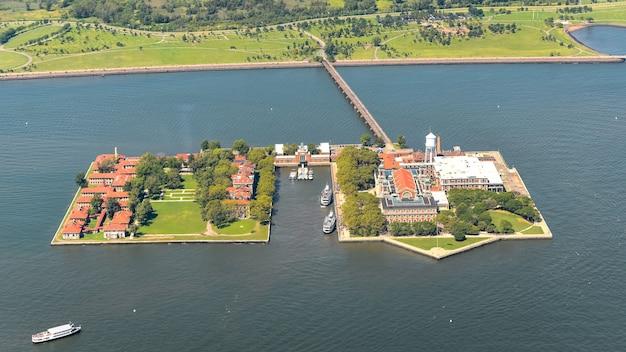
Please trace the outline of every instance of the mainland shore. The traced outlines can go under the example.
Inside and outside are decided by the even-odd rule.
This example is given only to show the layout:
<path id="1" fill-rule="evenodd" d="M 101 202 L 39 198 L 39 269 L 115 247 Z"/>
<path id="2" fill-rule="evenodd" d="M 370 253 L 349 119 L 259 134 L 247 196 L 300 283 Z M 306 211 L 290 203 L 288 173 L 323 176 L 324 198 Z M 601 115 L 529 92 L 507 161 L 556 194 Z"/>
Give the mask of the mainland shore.
<path id="1" fill-rule="evenodd" d="M 292 68 L 309 68 L 322 66 L 320 62 L 298 61 L 285 61 L 281 62 L 247 63 L 212 64 L 182 65 L 109 68 L 39 72 L 0 73 L 0 81 L 76 77 L 159 73 L 189 72 L 202 71 L 239 70 Z M 407 65 L 442 65 L 465 64 L 526 64 L 549 63 L 558 64 L 623 63 L 626 58 L 616 56 L 602 55 L 585 57 L 569 56 L 543 57 L 478 57 L 456 58 L 420 58 L 398 59 L 364 60 L 339 60 L 334 63 L 335 66 L 384 66 Z"/>

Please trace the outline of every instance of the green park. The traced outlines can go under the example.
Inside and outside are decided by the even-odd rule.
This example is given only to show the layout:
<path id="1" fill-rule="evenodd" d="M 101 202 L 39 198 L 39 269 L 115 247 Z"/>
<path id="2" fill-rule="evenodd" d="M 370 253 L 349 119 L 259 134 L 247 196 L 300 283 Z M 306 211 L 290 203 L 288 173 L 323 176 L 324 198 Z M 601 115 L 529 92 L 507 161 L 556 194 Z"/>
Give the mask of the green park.
<path id="1" fill-rule="evenodd" d="M 575 6 L 559 2 L 522 6 L 515 2 L 502 2 L 508 6 L 486 7 L 439 5 L 427 2 L 411 7 L 412 2 L 376 1 L 343 1 L 286 3 L 284 11 L 250 12 L 248 18 L 234 15 L 200 19 L 188 10 L 190 3 L 183 0 L 170 9 L 151 7 L 151 17 L 139 18 L 120 17 L 114 8 L 108 17 L 92 8 L 89 1 L 64 2 L 51 0 L 46 3 L 47 8 L 34 8 L 23 0 L 0 8 L 0 70 L 5 73 L 44 72 L 114 68 L 136 68 L 209 64 L 248 64 L 253 63 L 319 61 L 322 48 L 330 60 L 374 60 L 428 58 L 515 57 L 585 57 L 600 55 L 572 39 L 566 30 L 571 26 L 597 24 L 626 25 L 626 1 L 578 1 Z M 121 12 L 129 4 L 115 2 Z M 323 48 L 316 39 L 320 39 L 326 44 Z"/>

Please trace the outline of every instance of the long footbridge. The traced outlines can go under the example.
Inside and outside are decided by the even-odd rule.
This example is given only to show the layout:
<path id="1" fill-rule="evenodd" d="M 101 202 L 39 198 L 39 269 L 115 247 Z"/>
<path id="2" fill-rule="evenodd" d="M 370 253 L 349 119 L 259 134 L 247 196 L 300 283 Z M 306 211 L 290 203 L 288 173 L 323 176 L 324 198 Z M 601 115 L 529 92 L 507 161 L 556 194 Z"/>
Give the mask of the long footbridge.
<path id="1" fill-rule="evenodd" d="M 326 59 L 322 59 L 322 64 L 340 90 L 341 90 L 345 97 L 358 113 L 367 125 L 374 135 L 381 139 L 385 143 L 388 148 L 393 148 L 393 143 L 392 141 L 363 103 L 337 71 Z"/>

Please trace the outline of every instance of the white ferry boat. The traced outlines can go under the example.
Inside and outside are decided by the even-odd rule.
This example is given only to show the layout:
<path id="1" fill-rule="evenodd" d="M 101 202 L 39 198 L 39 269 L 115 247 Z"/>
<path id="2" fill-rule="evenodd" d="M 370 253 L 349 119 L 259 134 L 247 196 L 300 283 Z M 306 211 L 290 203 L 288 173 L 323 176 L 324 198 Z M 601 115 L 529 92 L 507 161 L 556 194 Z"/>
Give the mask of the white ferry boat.
<path id="1" fill-rule="evenodd" d="M 32 335 L 32 343 L 40 343 L 49 341 L 61 338 L 72 335 L 81 331 L 81 326 L 77 326 L 71 322 L 67 324 L 50 328 L 45 331 Z"/>
<path id="2" fill-rule="evenodd" d="M 314 178 L 314 173 L 312 169 L 309 169 L 308 172 L 308 180 L 313 180 Z"/>
<path id="3" fill-rule="evenodd" d="M 323 224 L 322 230 L 324 234 L 328 234 L 332 233 L 335 229 L 336 225 L 336 220 L 337 220 L 333 210 L 331 210 L 329 214 L 325 217 Z"/>
<path id="4" fill-rule="evenodd" d="M 327 206 L 332 203 L 333 198 L 333 194 L 329 184 L 326 184 L 325 188 L 322 190 L 320 198 L 320 204 L 323 206 Z"/>

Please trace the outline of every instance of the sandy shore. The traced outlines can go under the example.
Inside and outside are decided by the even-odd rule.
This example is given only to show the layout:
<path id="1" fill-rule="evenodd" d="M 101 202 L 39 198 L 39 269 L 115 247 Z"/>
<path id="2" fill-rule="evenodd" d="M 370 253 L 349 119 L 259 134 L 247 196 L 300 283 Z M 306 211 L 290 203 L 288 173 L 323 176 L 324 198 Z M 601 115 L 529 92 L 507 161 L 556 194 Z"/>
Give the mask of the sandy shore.
<path id="1" fill-rule="evenodd" d="M 288 61 L 286 62 L 246 63 L 183 65 L 95 69 L 55 71 L 43 72 L 25 72 L 0 74 L 0 80 L 18 80 L 73 77 L 119 75 L 149 73 L 164 73 L 223 70 L 264 69 L 295 68 L 302 68 L 321 67 L 321 63 L 304 61 Z M 624 57 L 609 56 L 598 56 L 582 57 L 562 56 L 560 57 L 499 57 L 469 58 L 424 58 L 402 59 L 366 60 L 340 60 L 334 63 L 335 66 L 376 66 L 399 65 L 434 65 L 457 64 L 478 64 L 563 63 L 577 64 L 582 63 L 621 63 L 625 61 Z"/>

